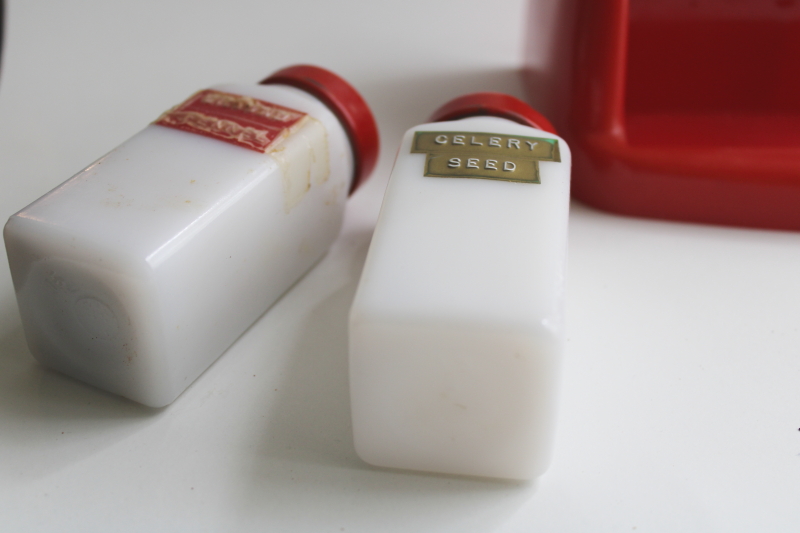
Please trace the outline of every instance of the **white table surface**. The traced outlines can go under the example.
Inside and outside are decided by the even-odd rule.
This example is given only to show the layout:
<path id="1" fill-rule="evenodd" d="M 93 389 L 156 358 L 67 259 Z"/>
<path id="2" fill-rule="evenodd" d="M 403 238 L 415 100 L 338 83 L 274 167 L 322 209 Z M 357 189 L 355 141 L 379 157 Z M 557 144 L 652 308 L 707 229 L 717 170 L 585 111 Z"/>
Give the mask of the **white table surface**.
<path id="1" fill-rule="evenodd" d="M 447 99 L 475 90 L 497 90 L 523 96 L 518 70 L 522 63 L 527 3 L 520 0 L 493 3 L 474 0 L 313 2 L 140 0 L 136 2 L 15 0 L 8 2 L 0 88 L 0 220 L 6 218 L 145 126 L 195 90 L 224 81 L 256 81 L 284 66 L 307 61 L 335 70 L 356 85 L 373 107 L 383 136 L 381 160 L 373 179 L 351 199 L 343 232 L 325 259 L 282 298 L 170 407 L 153 411 L 42 368 L 30 356 L 23 337 L 4 251 L 0 261 L 0 531 L 152 531 L 427 532 L 794 531 L 800 520 L 800 234 L 691 225 L 614 216 L 572 203 L 568 305 L 569 336 L 555 456 L 551 469 L 536 483 L 515 483 L 384 470 L 365 466 L 354 453 L 349 416 L 346 319 L 400 136 Z"/>

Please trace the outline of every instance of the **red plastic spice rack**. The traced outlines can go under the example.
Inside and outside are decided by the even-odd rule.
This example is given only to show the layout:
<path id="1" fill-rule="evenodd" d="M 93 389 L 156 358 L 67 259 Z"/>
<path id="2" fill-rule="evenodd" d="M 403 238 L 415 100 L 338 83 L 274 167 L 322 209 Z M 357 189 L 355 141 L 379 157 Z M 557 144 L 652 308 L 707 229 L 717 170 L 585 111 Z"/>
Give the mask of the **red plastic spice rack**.
<path id="1" fill-rule="evenodd" d="M 800 230 L 800 2 L 791 0 L 576 0 L 569 96 L 552 115 L 563 117 L 563 123 L 555 122 L 573 149 L 573 196 L 589 205 L 622 214 L 718 224 Z"/>

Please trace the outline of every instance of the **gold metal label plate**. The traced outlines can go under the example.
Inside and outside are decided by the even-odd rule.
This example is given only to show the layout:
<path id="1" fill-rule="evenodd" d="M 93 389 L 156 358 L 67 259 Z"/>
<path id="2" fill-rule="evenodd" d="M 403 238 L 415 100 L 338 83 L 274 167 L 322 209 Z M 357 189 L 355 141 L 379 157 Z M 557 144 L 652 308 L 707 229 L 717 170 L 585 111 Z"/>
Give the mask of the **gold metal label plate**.
<path id="1" fill-rule="evenodd" d="M 541 184 L 538 161 L 547 161 L 560 162 L 558 139 L 539 138 L 480 132 L 451 132 L 424 131 L 415 133 L 411 153 L 427 153 L 424 175 L 434 177 L 451 177 L 484 179 Z"/>

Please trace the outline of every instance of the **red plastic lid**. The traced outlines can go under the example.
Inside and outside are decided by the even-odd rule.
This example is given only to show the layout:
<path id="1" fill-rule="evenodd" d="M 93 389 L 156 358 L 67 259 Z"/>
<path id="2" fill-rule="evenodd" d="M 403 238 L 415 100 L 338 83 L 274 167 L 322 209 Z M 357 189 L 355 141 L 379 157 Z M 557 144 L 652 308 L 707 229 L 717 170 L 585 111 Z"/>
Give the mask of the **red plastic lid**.
<path id="1" fill-rule="evenodd" d="M 348 135 L 354 155 L 354 175 L 349 191 L 351 195 L 355 189 L 368 179 L 377 162 L 379 151 L 379 136 L 376 122 L 365 100 L 348 82 L 332 72 L 319 67 L 308 65 L 296 65 L 279 70 L 260 82 L 260 84 L 281 84 L 295 87 L 311 94 L 325 104 L 339 119 Z"/>
<path id="2" fill-rule="evenodd" d="M 507 94 L 494 92 L 479 92 L 461 96 L 451 100 L 435 111 L 430 118 L 431 122 L 455 120 L 472 116 L 494 116 L 507 119 L 551 133 L 557 134 L 550 121 L 523 101 Z"/>

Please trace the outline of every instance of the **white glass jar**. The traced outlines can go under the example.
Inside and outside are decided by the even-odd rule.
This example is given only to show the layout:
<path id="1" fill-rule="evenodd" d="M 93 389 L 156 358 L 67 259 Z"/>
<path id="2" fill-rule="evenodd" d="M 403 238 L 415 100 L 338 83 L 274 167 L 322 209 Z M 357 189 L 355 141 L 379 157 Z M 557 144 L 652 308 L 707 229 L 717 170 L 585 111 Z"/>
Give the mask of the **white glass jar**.
<path id="1" fill-rule="evenodd" d="M 518 99 L 495 93 L 481 93 L 458 98 L 436 112 L 432 122 L 411 128 L 403 138 L 350 315 L 350 382 L 355 444 L 360 458 L 373 465 L 453 474 L 528 479 L 541 475 L 549 463 L 554 427 L 559 364 L 565 347 L 564 304 L 571 151 L 544 118 Z"/>
<path id="2" fill-rule="evenodd" d="M 370 174 L 377 157 L 377 129 L 367 105 L 351 86 L 334 74 L 316 67 L 295 65 L 272 75 L 259 85 L 222 85 L 197 93 L 115 149 L 10 218 L 3 232 L 28 348 L 40 362 L 73 377 L 155 408 L 169 404 L 235 341 L 284 292 L 320 259 L 339 233 L 347 194 Z"/>

